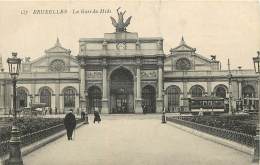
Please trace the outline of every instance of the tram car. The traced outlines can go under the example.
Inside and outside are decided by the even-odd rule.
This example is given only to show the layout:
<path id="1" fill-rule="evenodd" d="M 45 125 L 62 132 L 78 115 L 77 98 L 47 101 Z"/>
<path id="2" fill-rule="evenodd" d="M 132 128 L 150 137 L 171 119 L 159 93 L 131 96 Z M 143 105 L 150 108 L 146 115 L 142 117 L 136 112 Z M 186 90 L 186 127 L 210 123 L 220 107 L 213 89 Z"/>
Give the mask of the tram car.
<path id="1" fill-rule="evenodd" d="M 190 112 L 194 115 L 203 114 L 212 114 L 227 113 L 228 111 L 228 105 L 227 101 L 223 98 L 210 96 L 206 96 L 204 97 L 198 97 L 188 98 L 189 104 L 189 108 Z"/>

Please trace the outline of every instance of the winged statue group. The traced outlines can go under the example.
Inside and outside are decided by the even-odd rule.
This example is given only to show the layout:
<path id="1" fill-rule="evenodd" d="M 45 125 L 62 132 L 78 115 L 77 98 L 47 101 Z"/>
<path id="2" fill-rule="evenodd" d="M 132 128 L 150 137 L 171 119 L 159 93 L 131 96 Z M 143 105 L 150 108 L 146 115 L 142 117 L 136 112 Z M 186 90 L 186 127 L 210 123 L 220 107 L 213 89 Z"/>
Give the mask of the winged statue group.
<path id="1" fill-rule="evenodd" d="M 132 16 L 128 17 L 126 21 L 124 23 L 124 15 L 126 12 L 127 11 L 121 12 L 119 11 L 121 7 L 120 6 L 117 10 L 118 17 L 118 21 L 117 21 L 112 17 L 110 17 L 112 22 L 112 25 L 116 28 L 116 32 L 126 32 L 126 28 L 130 23 Z"/>

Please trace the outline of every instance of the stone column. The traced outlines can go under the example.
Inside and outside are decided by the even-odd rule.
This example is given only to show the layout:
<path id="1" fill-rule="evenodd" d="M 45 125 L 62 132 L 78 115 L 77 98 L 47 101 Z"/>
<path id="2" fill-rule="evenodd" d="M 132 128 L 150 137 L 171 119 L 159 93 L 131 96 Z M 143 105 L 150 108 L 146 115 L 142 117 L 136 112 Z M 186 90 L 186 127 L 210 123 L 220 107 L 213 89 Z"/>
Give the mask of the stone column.
<path id="1" fill-rule="evenodd" d="M 0 83 L 0 114 L 4 114 L 4 87 L 2 83 Z"/>
<path id="2" fill-rule="evenodd" d="M 102 89 L 103 87 L 102 94 L 102 109 L 101 113 L 109 113 L 108 105 L 107 92 L 107 69 L 106 65 L 103 65 L 103 69 L 102 71 L 103 75 L 102 80 Z"/>
<path id="3" fill-rule="evenodd" d="M 158 68 L 158 84 L 157 82 L 158 86 L 158 94 L 156 108 L 156 112 L 162 112 L 163 106 L 163 99 L 162 95 L 163 89 L 163 74 L 162 65 L 159 65 Z"/>
<path id="4" fill-rule="evenodd" d="M 36 88 L 35 81 L 33 81 L 31 85 L 31 93 L 30 93 L 32 96 L 32 102 L 35 103 L 36 101 L 36 94 L 37 94 L 39 93 L 36 93 L 35 88 Z"/>
<path id="5" fill-rule="evenodd" d="M 242 98 L 242 85 L 241 81 L 238 81 L 238 99 L 241 98 Z"/>
<path id="6" fill-rule="evenodd" d="M 188 107 L 188 102 L 187 97 L 188 99 L 188 93 L 187 82 L 185 79 L 183 82 L 183 98 L 185 98 L 183 101 L 183 106 L 186 110 Z"/>
<path id="7" fill-rule="evenodd" d="M 212 90 L 212 83 L 209 81 L 207 81 L 207 95 L 210 96 L 211 96 Z"/>
<path id="8" fill-rule="evenodd" d="M 141 99 L 141 82 L 140 71 L 140 67 L 137 67 L 136 74 L 136 79 L 137 85 L 136 89 L 137 91 L 137 97 L 136 95 L 137 99 Z"/>
<path id="9" fill-rule="evenodd" d="M 142 105 L 141 92 L 141 76 L 140 72 L 140 68 L 139 64 L 136 68 L 136 104 L 135 113 L 143 113 L 142 107 L 141 103 Z"/>
<path id="10" fill-rule="evenodd" d="M 162 90 L 162 85 L 163 81 L 162 83 L 163 79 L 162 81 L 163 77 L 162 68 L 163 67 L 159 66 L 158 71 L 158 99 L 162 99 L 162 92 L 163 88 Z"/>
<path id="11" fill-rule="evenodd" d="M 86 107 L 85 92 L 85 84 L 86 86 L 85 82 L 86 80 L 85 73 L 85 68 L 84 70 L 83 66 L 81 66 L 80 73 L 80 103 L 82 108 L 85 109 Z"/>
<path id="12" fill-rule="evenodd" d="M 59 81 L 55 84 L 55 107 L 53 107 L 52 106 L 53 111 L 51 112 L 55 113 L 55 108 L 56 107 L 60 112 L 60 82 Z"/>

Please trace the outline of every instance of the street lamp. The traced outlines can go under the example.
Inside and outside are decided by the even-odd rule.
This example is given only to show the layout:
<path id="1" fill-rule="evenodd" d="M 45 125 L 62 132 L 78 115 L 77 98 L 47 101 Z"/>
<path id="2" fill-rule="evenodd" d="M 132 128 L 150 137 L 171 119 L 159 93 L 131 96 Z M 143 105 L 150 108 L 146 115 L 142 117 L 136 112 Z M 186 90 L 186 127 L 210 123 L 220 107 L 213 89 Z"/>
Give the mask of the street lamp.
<path id="1" fill-rule="evenodd" d="M 228 86 L 229 96 L 229 100 L 228 98 L 229 104 L 229 112 L 228 112 L 231 116 L 232 114 L 232 94 L 231 90 L 232 86 L 232 76 L 230 68 L 230 62 L 228 58 L 228 72 L 229 70 L 228 79 L 229 88 Z"/>
<path id="2" fill-rule="evenodd" d="M 33 104 L 32 101 L 33 103 L 33 97 L 34 96 L 30 95 L 30 115 L 32 118 L 33 106 L 32 108 Z"/>
<path id="3" fill-rule="evenodd" d="M 23 165 L 23 161 L 21 156 L 20 143 L 21 143 L 20 138 L 20 132 L 16 122 L 17 122 L 17 118 L 16 99 L 16 85 L 17 79 L 19 75 L 20 69 L 21 59 L 19 58 L 17 58 L 17 53 L 12 53 L 12 57 L 7 59 L 7 61 L 9 68 L 9 73 L 12 79 L 13 87 L 13 102 L 14 120 L 12 126 L 10 142 L 9 143 L 10 147 L 10 151 L 9 158 L 7 161 L 7 164 L 10 165 Z"/>
<path id="4" fill-rule="evenodd" d="M 85 111 L 85 115 L 84 124 L 89 124 L 88 117 L 88 112 L 89 114 L 88 109 L 88 91 L 86 90 L 84 91 L 85 97 L 85 103 L 86 107 L 85 105 L 86 110 Z M 83 109 L 83 111 L 84 111 L 84 110 Z"/>
<path id="5" fill-rule="evenodd" d="M 259 162 L 260 155 L 259 148 L 260 142 L 259 144 L 260 140 L 260 122 L 259 124 L 260 116 L 260 100 L 259 102 L 260 96 L 260 53 L 258 50 L 257 52 L 258 56 L 257 57 L 253 57 L 254 67 L 255 72 L 258 74 L 257 82 L 258 90 L 258 119 L 256 131 L 255 142 L 254 153 L 253 162 Z"/>
<path id="6" fill-rule="evenodd" d="M 82 107 L 85 108 L 86 112 L 87 113 L 91 113 L 91 110 L 89 110 L 88 103 L 88 92 L 86 89 L 84 92 L 85 96 L 84 97 L 85 101 L 84 105 L 86 105 Z"/>
<path id="7" fill-rule="evenodd" d="M 165 91 L 163 87 L 162 96 L 163 98 L 162 103 L 163 101 L 162 106 L 162 124 L 165 124 L 166 122 L 165 109 L 165 103 L 164 105 L 165 97 L 164 99 L 165 95 Z"/>

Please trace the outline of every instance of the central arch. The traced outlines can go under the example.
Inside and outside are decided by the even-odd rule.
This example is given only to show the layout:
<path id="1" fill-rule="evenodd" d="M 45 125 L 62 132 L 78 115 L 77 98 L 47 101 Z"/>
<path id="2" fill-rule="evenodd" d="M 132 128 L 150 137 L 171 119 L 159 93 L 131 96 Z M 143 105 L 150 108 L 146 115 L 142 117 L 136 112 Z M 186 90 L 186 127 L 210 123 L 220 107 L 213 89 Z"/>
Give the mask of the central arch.
<path id="1" fill-rule="evenodd" d="M 127 69 L 123 67 L 119 67 L 121 68 L 118 68 L 111 73 L 110 80 L 110 112 L 113 113 L 133 113 L 134 111 L 134 94 L 133 90 L 134 86 L 134 82 L 132 73 Z"/>

